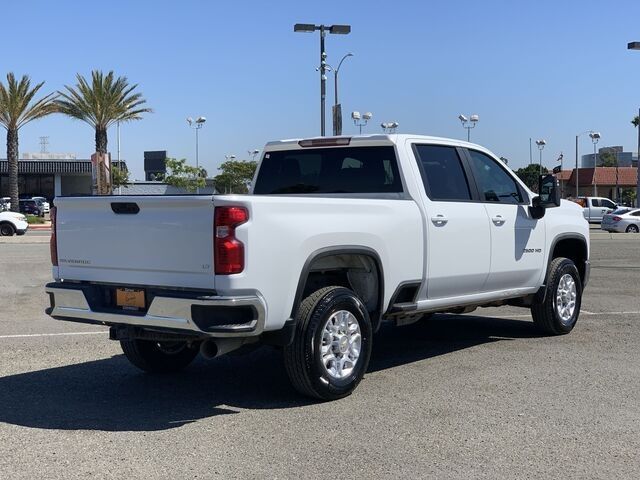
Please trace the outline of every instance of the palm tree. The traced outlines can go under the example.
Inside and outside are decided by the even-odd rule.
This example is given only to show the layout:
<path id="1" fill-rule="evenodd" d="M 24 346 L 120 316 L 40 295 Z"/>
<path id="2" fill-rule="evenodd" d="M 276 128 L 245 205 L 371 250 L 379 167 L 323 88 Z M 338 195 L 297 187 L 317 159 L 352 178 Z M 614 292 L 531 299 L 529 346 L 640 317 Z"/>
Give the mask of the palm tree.
<path id="1" fill-rule="evenodd" d="M 105 76 L 102 71 L 94 70 L 91 74 L 91 84 L 81 75 L 77 73 L 77 83 L 75 88 L 65 85 L 66 92 L 58 92 L 60 97 L 55 101 L 61 112 L 71 117 L 84 121 L 95 129 L 95 147 L 97 153 L 107 154 L 107 129 L 116 122 L 123 122 L 142 119 L 141 113 L 153 112 L 150 108 L 142 107 L 146 102 L 141 93 L 133 93 L 138 84 L 130 85 L 126 77 L 115 78 L 112 70 Z"/>
<path id="2" fill-rule="evenodd" d="M 631 122 L 634 126 L 634 127 L 638 127 L 640 123 L 640 116 L 635 116 Z"/>
<path id="3" fill-rule="evenodd" d="M 18 134 L 21 127 L 30 122 L 56 112 L 56 107 L 53 102 L 54 94 L 49 94 L 37 101 L 33 101 L 35 95 L 45 83 L 43 81 L 31 88 L 29 76 L 23 75 L 20 81 L 17 81 L 13 73 L 7 73 L 7 86 L 0 81 L 0 123 L 7 131 L 7 153 L 9 180 L 9 191 L 11 199 L 11 211 L 19 212 L 18 171 L 18 154 L 19 138 Z"/>

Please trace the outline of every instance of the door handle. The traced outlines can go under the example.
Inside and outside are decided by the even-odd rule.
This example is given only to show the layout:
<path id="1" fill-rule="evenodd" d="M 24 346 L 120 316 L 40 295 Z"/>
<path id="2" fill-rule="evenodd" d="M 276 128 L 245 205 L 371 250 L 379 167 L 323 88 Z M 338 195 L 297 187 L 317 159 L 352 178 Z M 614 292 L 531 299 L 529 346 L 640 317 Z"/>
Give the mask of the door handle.
<path id="1" fill-rule="evenodd" d="M 437 214 L 437 215 L 431 218 L 432 223 L 437 226 L 445 226 L 448 221 L 448 220 L 445 216 L 441 214 Z"/>
<path id="2" fill-rule="evenodd" d="M 495 215 L 497 216 L 492 217 L 492 221 L 495 225 L 500 226 L 504 224 L 506 220 L 500 215 Z"/>

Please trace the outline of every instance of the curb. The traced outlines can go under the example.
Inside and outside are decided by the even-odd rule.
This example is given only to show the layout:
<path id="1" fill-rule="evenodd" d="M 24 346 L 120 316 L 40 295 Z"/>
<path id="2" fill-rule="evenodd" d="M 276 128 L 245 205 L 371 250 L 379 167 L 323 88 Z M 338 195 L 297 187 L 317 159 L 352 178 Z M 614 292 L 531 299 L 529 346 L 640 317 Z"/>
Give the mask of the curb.
<path id="1" fill-rule="evenodd" d="M 35 224 L 33 225 L 29 225 L 28 231 L 29 230 L 51 230 L 51 225 L 41 224 Z"/>

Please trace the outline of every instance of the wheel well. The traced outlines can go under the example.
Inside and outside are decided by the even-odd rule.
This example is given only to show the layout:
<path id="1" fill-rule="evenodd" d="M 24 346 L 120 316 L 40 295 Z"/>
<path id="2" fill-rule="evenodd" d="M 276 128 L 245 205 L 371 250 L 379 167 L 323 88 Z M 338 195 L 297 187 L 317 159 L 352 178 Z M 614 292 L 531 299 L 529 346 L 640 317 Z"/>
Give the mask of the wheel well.
<path id="1" fill-rule="evenodd" d="M 555 245 L 549 262 L 558 257 L 563 257 L 571 259 L 575 264 L 580 275 L 581 280 L 584 282 L 585 276 L 585 269 L 586 267 L 585 262 L 587 259 L 587 247 L 585 241 L 577 238 L 566 238 L 558 241 Z"/>
<path id="2" fill-rule="evenodd" d="M 301 277 L 291 317 L 294 318 L 301 301 L 316 290 L 328 286 L 334 285 L 346 287 L 354 291 L 362 301 L 369 313 L 374 331 L 378 328 L 381 316 L 383 293 L 383 281 L 381 268 L 378 259 L 369 253 L 349 253 L 335 252 L 317 256 L 307 264 Z"/>

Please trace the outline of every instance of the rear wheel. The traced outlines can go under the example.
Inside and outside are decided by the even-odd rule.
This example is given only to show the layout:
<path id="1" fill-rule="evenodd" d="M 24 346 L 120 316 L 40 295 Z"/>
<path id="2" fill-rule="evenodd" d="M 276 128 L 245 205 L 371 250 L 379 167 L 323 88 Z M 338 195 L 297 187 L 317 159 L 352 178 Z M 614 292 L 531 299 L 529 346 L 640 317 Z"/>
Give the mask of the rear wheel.
<path id="1" fill-rule="evenodd" d="M 15 232 L 15 228 L 11 224 L 7 223 L 4 223 L 0 224 L 0 236 L 13 236 Z"/>
<path id="2" fill-rule="evenodd" d="M 638 233 L 640 230 L 638 226 L 634 224 L 630 224 L 626 229 L 626 233 Z"/>
<path id="3" fill-rule="evenodd" d="M 535 304 L 531 307 L 532 316 L 535 324 L 545 333 L 553 335 L 559 335 L 569 333 L 577 322 L 581 306 L 582 284 L 578 271 L 573 261 L 566 258 L 560 257 L 552 260 L 548 273 L 545 299 L 543 303 Z"/>
<path id="4" fill-rule="evenodd" d="M 197 345 L 186 343 L 188 342 L 160 342 L 136 339 L 120 340 L 121 347 L 128 360 L 134 365 L 142 370 L 152 373 L 168 373 L 180 371 L 185 368 L 194 360 L 197 355 L 199 350 Z"/>
<path id="5" fill-rule="evenodd" d="M 285 368 L 292 384 L 299 392 L 305 395 L 326 400 L 335 400 L 351 394 L 363 377 L 368 365 L 371 349 L 372 329 L 368 313 L 361 301 L 350 289 L 333 286 L 320 289 L 303 300 L 296 316 L 296 330 L 293 342 L 284 349 Z"/>

